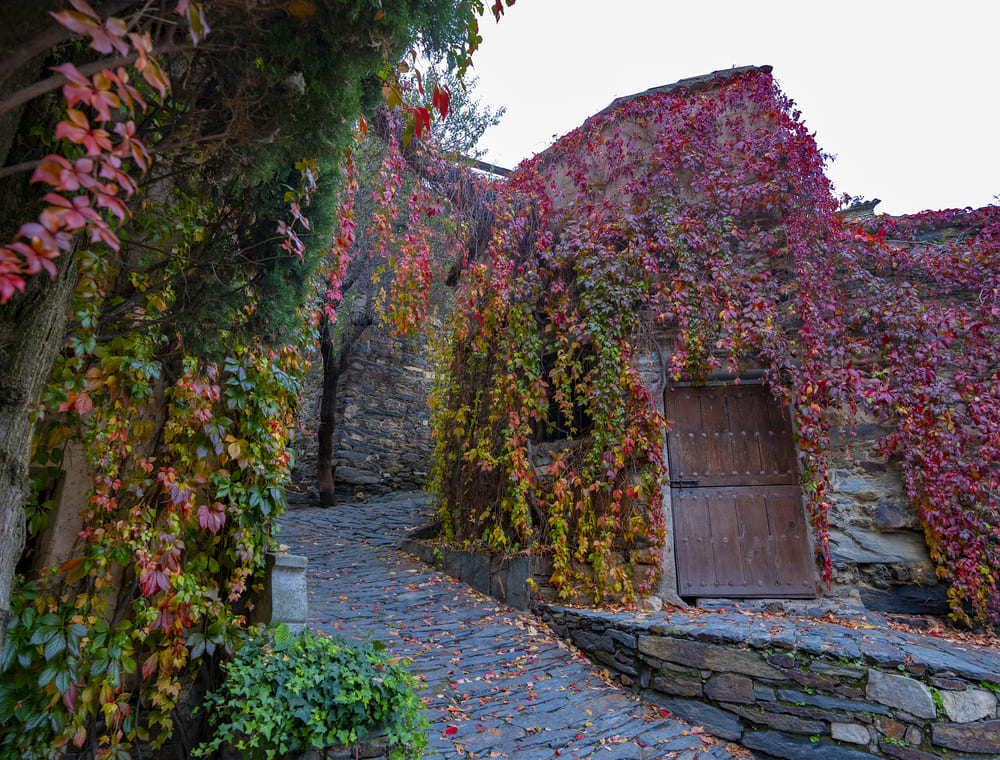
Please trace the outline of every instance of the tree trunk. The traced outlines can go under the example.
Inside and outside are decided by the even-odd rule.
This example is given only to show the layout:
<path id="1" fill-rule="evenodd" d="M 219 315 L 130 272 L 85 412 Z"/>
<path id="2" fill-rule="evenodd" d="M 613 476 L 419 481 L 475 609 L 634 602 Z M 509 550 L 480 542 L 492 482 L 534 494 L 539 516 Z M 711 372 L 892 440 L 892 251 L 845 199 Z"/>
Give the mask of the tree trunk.
<path id="1" fill-rule="evenodd" d="M 65 254 L 56 260 L 57 276 L 53 281 L 44 272 L 31 279 L 24 294 L 17 294 L 0 309 L 0 648 L 3 643 L 10 618 L 10 604 L 14 570 L 24 548 L 26 537 L 24 505 L 29 492 L 28 474 L 34 430 L 30 415 L 47 383 L 54 359 L 64 344 L 68 305 L 76 277 L 76 267 L 71 254 Z"/>
<path id="2" fill-rule="evenodd" d="M 352 348 L 364 330 L 373 321 L 367 316 L 362 316 L 353 326 L 350 332 L 344 336 L 339 352 L 335 350 L 333 332 L 328 321 L 324 315 L 321 336 L 321 354 L 323 362 L 323 376 L 318 435 L 317 482 L 321 505 L 325 507 L 335 506 L 334 445 L 336 399 L 339 377 L 346 369 Z"/>
<path id="3" fill-rule="evenodd" d="M 328 319 L 324 316 L 322 321 L 321 344 L 321 353 L 323 366 L 322 387 L 318 436 L 317 481 L 321 506 L 328 507 L 336 504 L 333 468 L 333 439 L 335 424 L 336 395 L 339 376 L 339 364 L 334 355 L 335 351 L 331 326 Z"/>

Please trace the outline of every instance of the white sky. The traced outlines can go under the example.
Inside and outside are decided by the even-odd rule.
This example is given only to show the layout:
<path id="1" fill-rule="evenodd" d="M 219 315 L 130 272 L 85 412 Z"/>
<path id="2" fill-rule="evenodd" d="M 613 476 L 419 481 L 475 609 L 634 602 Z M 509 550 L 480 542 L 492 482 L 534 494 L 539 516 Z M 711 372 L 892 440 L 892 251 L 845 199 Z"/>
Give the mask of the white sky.
<path id="1" fill-rule="evenodd" d="M 898 214 L 930 209 L 988 205 L 1000 190 L 1000 0 L 844 0 L 834 3 L 806 0 L 519 0 L 496 25 L 491 15 L 480 22 L 484 41 L 473 62 L 480 81 L 474 95 L 489 105 L 508 107 L 503 122 L 485 134 L 479 146 L 487 149 L 486 160 L 510 168 L 541 150 L 620 96 L 732 66 L 770 64 L 781 89 L 796 102 L 822 150 L 836 157 L 827 171 L 838 191 L 883 200 L 877 211 Z"/>

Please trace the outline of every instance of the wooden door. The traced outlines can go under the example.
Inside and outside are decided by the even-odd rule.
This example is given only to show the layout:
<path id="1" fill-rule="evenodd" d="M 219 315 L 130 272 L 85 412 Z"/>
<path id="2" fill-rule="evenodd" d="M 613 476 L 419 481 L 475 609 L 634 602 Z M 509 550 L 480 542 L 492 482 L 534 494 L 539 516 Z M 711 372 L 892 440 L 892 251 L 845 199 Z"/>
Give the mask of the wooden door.
<path id="1" fill-rule="evenodd" d="M 668 439 L 675 552 L 680 596 L 725 597 L 814 597 L 814 570 L 798 479 L 795 449 L 789 419 L 764 386 L 743 384 L 732 386 L 679 387 L 665 391 L 666 418 L 674 420 Z"/>

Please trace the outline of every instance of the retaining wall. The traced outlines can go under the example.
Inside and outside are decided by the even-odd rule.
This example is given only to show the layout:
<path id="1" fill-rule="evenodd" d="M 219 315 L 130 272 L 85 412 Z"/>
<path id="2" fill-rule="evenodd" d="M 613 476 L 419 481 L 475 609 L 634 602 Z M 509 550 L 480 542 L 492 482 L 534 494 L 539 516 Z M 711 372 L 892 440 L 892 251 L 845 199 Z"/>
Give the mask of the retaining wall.
<path id="1" fill-rule="evenodd" d="M 738 742 L 750 749 L 788 760 L 861 760 L 865 758 L 895 758 L 899 760 L 1000 759 L 1000 724 L 997 695 L 1000 691 L 1000 653 L 991 649 L 959 646 L 945 641 L 861 623 L 858 628 L 792 618 L 723 614 L 608 613 L 540 604 L 537 611 L 557 634 L 571 641 L 605 667 L 612 678 L 649 701 L 719 737 Z"/>

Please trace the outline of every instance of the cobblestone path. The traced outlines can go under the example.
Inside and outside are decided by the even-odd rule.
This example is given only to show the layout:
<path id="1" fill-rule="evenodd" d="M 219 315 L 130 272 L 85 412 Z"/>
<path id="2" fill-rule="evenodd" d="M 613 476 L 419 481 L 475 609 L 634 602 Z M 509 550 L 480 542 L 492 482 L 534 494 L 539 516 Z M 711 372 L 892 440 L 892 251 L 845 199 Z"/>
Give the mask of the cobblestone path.
<path id="1" fill-rule="evenodd" d="M 394 549 L 408 531 L 427 521 L 429 510 L 424 497 L 363 504 L 346 504 L 330 509 L 306 506 L 291 496 L 281 539 L 293 552 L 308 556 L 309 626 L 325 633 L 360 639 L 382 640 L 394 654 L 413 659 L 411 670 L 424 686 L 421 695 L 431 727 L 426 758 L 513 758 L 517 760 L 545 760 L 556 757 L 604 760 L 652 760 L 662 758 L 685 760 L 728 760 L 751 757 L 747 751 L 702 734 L 699 729 L 665 715 L 604 680 L 597 666 L 555 637 L 536 618 L 505 607 Z"/>

